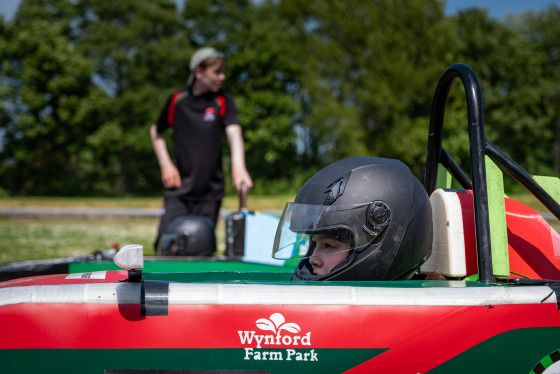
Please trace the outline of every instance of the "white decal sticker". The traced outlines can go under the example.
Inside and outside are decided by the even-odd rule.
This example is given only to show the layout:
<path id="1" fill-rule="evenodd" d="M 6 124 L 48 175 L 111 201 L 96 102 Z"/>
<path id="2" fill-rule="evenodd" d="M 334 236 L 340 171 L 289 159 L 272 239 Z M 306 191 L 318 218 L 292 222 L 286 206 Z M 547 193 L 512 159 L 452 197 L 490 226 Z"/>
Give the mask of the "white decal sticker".
<path id="1" fill-rule="evenodd" d="M 90 272 L 80 273 L 70 274 L 64 279 L 105 279 L 106 277 L 106 271 L 98 271 L 94 272 Z"/>

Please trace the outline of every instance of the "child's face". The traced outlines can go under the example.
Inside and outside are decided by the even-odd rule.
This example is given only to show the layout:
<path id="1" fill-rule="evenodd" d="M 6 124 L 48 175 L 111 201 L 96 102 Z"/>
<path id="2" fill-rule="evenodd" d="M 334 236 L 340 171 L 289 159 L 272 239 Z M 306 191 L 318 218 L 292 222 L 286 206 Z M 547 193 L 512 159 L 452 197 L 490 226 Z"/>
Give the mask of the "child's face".
<path id="1" fill-rule="evenodd" d="M 207 67 L 205 69 L 198 67 L 195 71 L 196 79 L 197 79 L 199 88 L 204 92 L 218 92 L 221 88 L 222 84 L 225 79 L 225 63 L 218 63 Z"/>
<path id="2" fill-rule="evenodd" d="M 349 243 L 343 242 L 324 236 L 326 235 L 318 234 L 316 235 L 312 235 L 311 239 L 317 243 L 313 252 L 313 257 L 308 258 L 313 270 L 314 275 L 324 275 L 330 272 L 332 268 L 338 264 L 348 256 Z"/>

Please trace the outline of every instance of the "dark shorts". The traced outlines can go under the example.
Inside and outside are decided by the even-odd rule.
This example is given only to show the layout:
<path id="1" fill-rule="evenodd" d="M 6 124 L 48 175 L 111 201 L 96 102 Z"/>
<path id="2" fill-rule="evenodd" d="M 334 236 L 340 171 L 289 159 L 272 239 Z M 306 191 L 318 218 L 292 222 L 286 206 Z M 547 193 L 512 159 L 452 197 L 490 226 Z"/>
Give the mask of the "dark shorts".
<path id="1" fill-rule="evenodd" d="M 180 216 L 190 215 L 199 216 L 205 216 L 210 218 L 214 222 L 214 226 L 216 226 L 222 201 L 220 200 L 207 199 L 203 200 L 189 199 L 182 197 L 170 196 L 166 195 L 164 198 L 164 210 L 160 220 L 157 237 L 154 246 L 157 251 L 157 245 L 162 234 L 170 223 L 176 218 Z"/>

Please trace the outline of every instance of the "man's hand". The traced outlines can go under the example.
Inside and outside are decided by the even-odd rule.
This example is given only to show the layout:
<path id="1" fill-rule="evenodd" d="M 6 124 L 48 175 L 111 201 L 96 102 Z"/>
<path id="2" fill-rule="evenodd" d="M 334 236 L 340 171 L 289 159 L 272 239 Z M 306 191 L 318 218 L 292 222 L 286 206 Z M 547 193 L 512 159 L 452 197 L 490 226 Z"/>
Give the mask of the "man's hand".
<path id="1" fill-rule="evenodd" d="M 177 188 L 181 186 L 181 178 L 177 168 L 174 164 L 169 164 L 161 167 L 161 177 L 164 187 L 167 189 Z"/>
<path id="2" fill-rule="evenodd" d="M 177 188 L 181 186 L 181 178 L 178 170 L 172 161 L 169 155 L 164 137 L 157 132 L 157 128 L 155 124 L 152 124 L 150 128 L 150 136 L 156 157 L 160 166 L 161 174 L 161 179 L 166 189 Z"/>
<path id="3" fill-rule="evenodd" d="M 238 170 L 234 170 L 232 174 L 232 182 L 238 193 L 240 193 L 242 188 L 242 184 L 244 183 L 247 190 L 248 192 L 253 186 L 253 182 L 249 174 L 246 169 L 245 169 L 241 171 Z"/>

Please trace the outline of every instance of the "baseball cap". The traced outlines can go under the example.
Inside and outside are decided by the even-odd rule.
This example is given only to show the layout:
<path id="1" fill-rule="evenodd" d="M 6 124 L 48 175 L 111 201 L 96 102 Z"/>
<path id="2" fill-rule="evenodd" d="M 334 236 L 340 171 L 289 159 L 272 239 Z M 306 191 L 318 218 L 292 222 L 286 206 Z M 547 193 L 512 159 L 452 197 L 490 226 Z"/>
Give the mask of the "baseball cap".
<path id="1" fill-rule="evenodd" d="M 189 65 L 190 73 L 187 84 L 190 87 L 194 81 L 194 72 L 196 68 L 206 60 L 210 58 L 216 57 L 217 58 L 224 59 L 225 57 L 223 53 L 211 47 L 204 47 L 197 50 L 191 57 Z"/>

